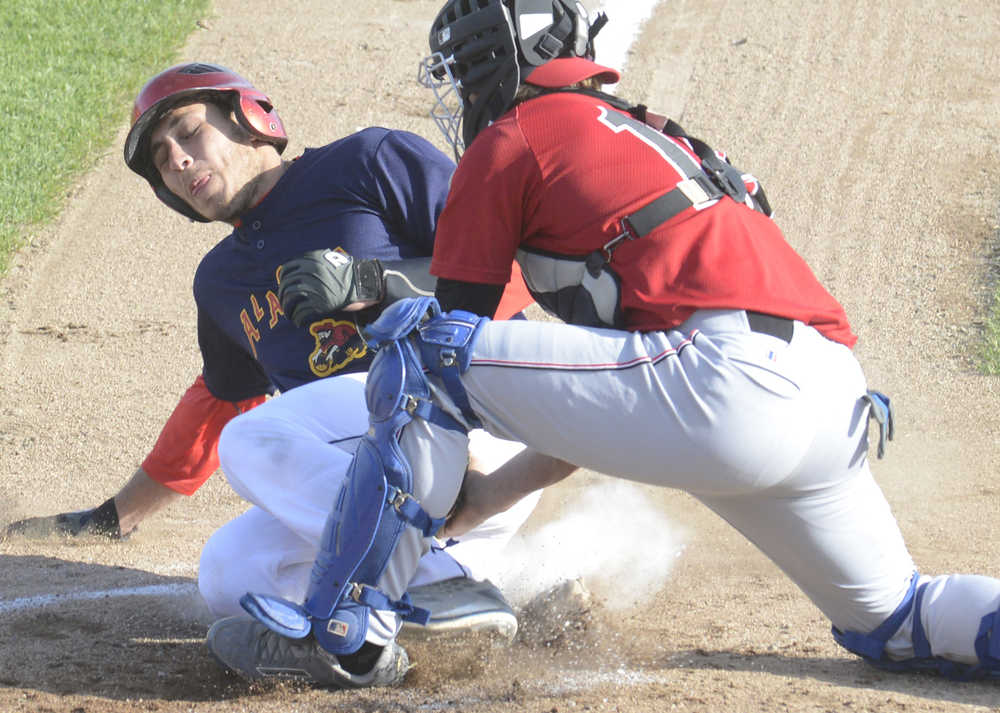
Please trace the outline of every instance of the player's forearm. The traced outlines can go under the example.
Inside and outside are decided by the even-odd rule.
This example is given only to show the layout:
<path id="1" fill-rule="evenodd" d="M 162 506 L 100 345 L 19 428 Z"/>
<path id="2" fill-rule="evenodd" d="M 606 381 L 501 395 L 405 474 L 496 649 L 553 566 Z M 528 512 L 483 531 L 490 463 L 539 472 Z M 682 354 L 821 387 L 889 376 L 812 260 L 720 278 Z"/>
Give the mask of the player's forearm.
<path id="1" fill-rule="evenodd" d="M 441 535 L 445 537 L 458 536 L 467 532 L 493 515 L 505 511 L 530 493 L 558 482 L 576 470 L 576 466 L 528 449 L 487 475 L 479 470 L 475 461 L 471 461 L 458 501 Z"/>
<path id="2" fill-rule="evenodd" d="M 556 483 L 566 478 L 577 469 L 575 465 L 540 453 L 531 449 L 526 449 L 486 476 L 490 487 L 499 503 L 503 503 L 504 507 L 498 509 L 497 512 L 507 509 L 530 493 Z M 475 459 L 470 462 L 470 468 L 476 468 Z"/>
<path id="3" fill-rule="evenodd" d="M 159 511 L 183 495 L 151 479 L 141 466 L 114 497 L 121 533 L 126 534 L 133 530 L 143 519 Z"/>

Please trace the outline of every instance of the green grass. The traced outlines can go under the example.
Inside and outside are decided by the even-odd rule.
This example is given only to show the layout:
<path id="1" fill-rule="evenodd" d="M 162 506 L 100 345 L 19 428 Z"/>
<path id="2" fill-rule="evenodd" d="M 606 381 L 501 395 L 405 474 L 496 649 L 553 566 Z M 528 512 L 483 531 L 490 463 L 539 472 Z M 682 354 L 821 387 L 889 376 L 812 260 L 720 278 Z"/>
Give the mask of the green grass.
<path id="1" fill-rule="evenodd" d="M 1000 287 L 995 294 L 992 309 L 985 325 L 984 336 L 982 369 L 986 374 L 995 375 L 1000 375 Z"/>
<path id="2" fill-rule="evenodd" d="M 0 5 L 0 151 L 0 275 L 7 269 L 11 255 L 37 227 L 51 220 L 62 208 L 67 190 L 110 144 L 119 125 L 128 120 L 135 93 L 150 76 L 173 63 L 177 52 L 209 7 L 209 0 L 14 0 Z"/>

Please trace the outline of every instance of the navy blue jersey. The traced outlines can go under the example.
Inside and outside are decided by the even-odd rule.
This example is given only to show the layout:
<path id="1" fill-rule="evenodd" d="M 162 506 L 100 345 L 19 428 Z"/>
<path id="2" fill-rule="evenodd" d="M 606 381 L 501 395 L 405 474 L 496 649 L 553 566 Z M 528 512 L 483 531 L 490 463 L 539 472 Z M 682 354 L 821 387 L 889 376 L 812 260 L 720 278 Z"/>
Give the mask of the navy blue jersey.
<path id="1" fill-rule="evenodd" d="M 286 261 L 314 249 L 339 247 L 353 256 L 388 260 L 431 255 L 436 222 L 446 200 L 454 163 L 424 139 L 407 132 L 372 127 L 318 149 L 307 149 L 289 168 L 261 203 L 242 217 L 240 225 L 204 257 L 194 278 L 194 293 L 198 311 L 198 334 L 206 385 L 215 397 L 231 402 L 290 388 L 333 374 L 368 370 L 371 357 L 352 320 L 324 319 L 311 324 L 308 330 L 295 327 L 281 312 L 277 295 L 276 269 Z"/>

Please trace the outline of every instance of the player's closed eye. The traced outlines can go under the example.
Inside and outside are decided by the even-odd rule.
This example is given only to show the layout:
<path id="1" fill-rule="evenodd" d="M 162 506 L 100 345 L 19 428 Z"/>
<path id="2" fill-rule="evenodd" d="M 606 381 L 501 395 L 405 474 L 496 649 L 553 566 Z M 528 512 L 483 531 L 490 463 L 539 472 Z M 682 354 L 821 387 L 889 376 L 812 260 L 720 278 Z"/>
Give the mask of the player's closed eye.
<path id="1" fill-rule="evenodd" d="M 153 165 L 161 172 L 166 168 L 166 164 L 170 154 L 165 142 L 159 144 L 155 150 L 153 156 Z M 199 131 L 201 127 L 201 122 L 193 122 L 192 124 L 182 127 L 178 132 L 178 138 L 182 141 L 187 141 L 194 137 Z"/>

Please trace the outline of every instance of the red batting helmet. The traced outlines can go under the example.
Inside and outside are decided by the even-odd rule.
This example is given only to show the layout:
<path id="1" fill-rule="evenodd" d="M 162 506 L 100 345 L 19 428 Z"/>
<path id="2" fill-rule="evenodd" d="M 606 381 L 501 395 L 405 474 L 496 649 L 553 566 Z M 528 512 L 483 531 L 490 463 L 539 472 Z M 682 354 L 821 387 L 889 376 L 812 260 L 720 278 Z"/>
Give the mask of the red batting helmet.
<path id="1" fill-rule="evenodd" d="M 267 96 L 258 90 L 243 77 L 222 66 L 204 63 L 184 63 L 172 67 L 151 78 L 138 94 L 133 107 L 132 126 L 125 143 L 124 156 L 126 164 L 149 182 L 158 198 L 173 209 L 196 221 L 210 222 L 191 208 L 187 203 L 166 188 L 158 171 L 152 163 L 149 148 L 149 136 L 161 118 L 177 105 L 204 95 L 219 94 L 230 98 L 233 111 L 238 121 L 250 134 L 275 146 L 279 153 L 283 152 L 288 140 L 283 124 Z"/>

